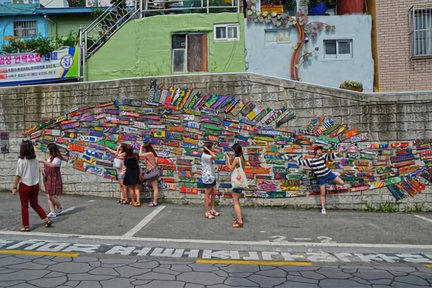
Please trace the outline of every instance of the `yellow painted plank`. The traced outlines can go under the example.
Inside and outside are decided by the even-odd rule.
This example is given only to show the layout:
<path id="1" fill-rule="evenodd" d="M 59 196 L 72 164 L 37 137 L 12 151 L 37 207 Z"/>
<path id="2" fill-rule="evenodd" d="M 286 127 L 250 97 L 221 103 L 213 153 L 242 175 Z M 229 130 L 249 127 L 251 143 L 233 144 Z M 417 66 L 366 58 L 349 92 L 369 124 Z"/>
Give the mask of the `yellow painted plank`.
<path id="1" fill-rule="evenodd" d="M 430 268 L 432 269 L 432 264 L 425 264 L 425 267 Z"/>
<path id="2" fill-rule="evenodd" d="M 255 260 L 221 260 L 203 259 L 199 259 L 195 262 L 198 264 L 223 264 L 244 265 L 255 265 L 276 266 L 313 266 L 312 262 L 287 261 L 277 261 Z"/>
<path id="3" fill-rule="evenodd" d="M 15 250 L 0 250 L 0 254 L 22 255 L 34 255 L 45 256 L 64 257 L 78 257 L 80 254 L 76 252 L 59 252 L 39 251 L 33 251 Z"/>

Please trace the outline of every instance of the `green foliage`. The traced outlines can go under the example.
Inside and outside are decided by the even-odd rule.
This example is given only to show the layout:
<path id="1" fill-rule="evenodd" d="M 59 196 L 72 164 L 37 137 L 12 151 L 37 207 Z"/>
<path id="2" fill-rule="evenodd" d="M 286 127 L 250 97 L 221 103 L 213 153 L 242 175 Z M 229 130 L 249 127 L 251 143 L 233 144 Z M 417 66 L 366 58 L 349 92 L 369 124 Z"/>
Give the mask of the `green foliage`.
<path id="1" fill-rule="evenodd" d="M 69 6 L 70 7 L 85 7 L 86 5 L 85 0 L 68 0 Z"/>
<path id="2" fill-rule="evenodd" d="M 363 87 L 362 83 L 354 81 L 346 81 L 341 84 L 342 85 L 346 87 L 346 88 L 350 88 L 363 89 Z"/>
<path id="3" fill-rule="evenodd" d="M 367 203 L 366 206 L 366 210 L 369 212 L 376 212 L 391 213 L 398 212 L 399 210 L 399 203 L 395 202 L 383 202 L 385 203 L 380 203 L 376 205 L 371 204 Z"/>

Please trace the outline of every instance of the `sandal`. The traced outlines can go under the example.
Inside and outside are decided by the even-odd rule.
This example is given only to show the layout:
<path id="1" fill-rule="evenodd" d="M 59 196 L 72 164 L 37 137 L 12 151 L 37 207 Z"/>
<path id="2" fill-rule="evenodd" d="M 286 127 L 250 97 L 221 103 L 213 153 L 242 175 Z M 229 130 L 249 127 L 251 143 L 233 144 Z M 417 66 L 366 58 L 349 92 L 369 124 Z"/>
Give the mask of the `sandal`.
<path id="1" fill-rule="evenodd" d="M 214 210 L 210 210 L 210 213 L 214 216 L 220 216 L 220 213 L 218 211 Z"/>
<path id="2" fill-rule="evenodd" d="M 51 220 L 47 220 L 49 221 L 45 221 L 45 227 L 47 228 L 51 226 L 52 222 Z"/>
<path id="3" fill-rule="evenodd" d="M 152 202 L 151 201 L 148 205 L 148 207 L 157 207 L 158 205 L 158 203 Z"/>
<path id="4" fill-rule="evenodd" d="M 243 228 L 243 222 L 240 223 L 240 221 L 239 223 L 237 219 L 232 225 L 233 228 Z"/>
<path id="5" fill-rule="evenodd" d="M 134 202 L 136 203 L 132 206 L 137 207 L 141 207 L 141 202 L 137 201 L 139 202 Z"/>
<path id="6" fill-rule="evenodd" d="M 126 205 L 131 203 L 129 200 L 125 199 L 123 199 L 122 202 L 119 203 L 122 205 Z"/>
<path id="7" fill-rule="evenodd" d="M 24 227 L 23 227 L 19 230 L 22 232 L 30 232 L 30 227 L 26 226 Z"/>
<path id="8" fill-rule="evenodd" d="M 206 212 L 205 214 L 205 218 L 210 219 L 215 219 L 215 216 L 210 212 Z"/>

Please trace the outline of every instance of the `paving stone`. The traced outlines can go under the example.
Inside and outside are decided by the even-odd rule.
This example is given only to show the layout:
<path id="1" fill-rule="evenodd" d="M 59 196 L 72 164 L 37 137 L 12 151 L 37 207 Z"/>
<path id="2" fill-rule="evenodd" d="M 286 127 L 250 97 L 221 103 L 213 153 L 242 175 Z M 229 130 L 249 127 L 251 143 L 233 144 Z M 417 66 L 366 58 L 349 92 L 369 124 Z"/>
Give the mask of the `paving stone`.
<path id="1" fill-rule="evenodd" d="M 17 270 L 13 269 L 4 269 L 0 270 L 0 276 L 1 278 L 1 274 L 9 274 L 15 272 L 17 272 Z"/>
<path id="2" fill-rule="evenodd" d="M 134 279 L 120 278 L 116 278 L 111 280 L 101 281 L 100 284 L 101 284 L 103 288 L 127 288 L 131 287 L 131 283 L 133 280 Z"/>
<path id="3" fill-rule="evenodd" d="M 299 275 L 297 276 L 301 276 L 309 279 L 318 280 L 324 279 L 326 278 L 325 276 L 314 271 L 303 271 L 298 273 Z M 294 276 L 293 273 L 289 273 L 289 276 Z"/>
<path id="4" fill-rule="evenodd" d="M 27 259 L 22 259 L 12 256 L 7 256 L 9 257 L 0 258 L 0 267 L 16 265 L 17 264 L 26 263 L 30 261 Z"/>
<path id="5" fill-rule="evenodd" d="M 66 276 L 62 276 L 64 277 L 50 278 L 44 278 L 31 281 L 28 282 L 31 284 L 40 287 L 56 287 L 60 285 L 65 284 L 68 280 Z"/>
<path id="6" fill-rule="evenodd" d="M 77 274 L 74 274 L 68 275 L 69 280 L 74 281 L 97 281 L 108 280 L 113 278 L 113 276 L 103 275 L 93 275 L 86 273 L 81 273 Z"/>
<path id="7" fill-rule="evenodd" d="M 280 278 L 268 277 L 261 275 L 253 275 L 248 278 L 248 279 L 254 282 L 259 284 L 260 287 L 271 287 L 279 285 L 287 280 L 285 279 L 287 278 Z"/>
<path id="8" fill-rule="evenodd" d="M 122 266 L 124 267 L 115 268 L 116 271 L 123 277 L 133 277 L 135 276 L 144 274 L 149 272 L 153 270 L 149 269 L 141 269 L 133 267 L 127 266 Z"/>
<path id="9" fill-rule="evenodd" d="M 424 267 L 420 266 L 422 267 L 416 267 L 416 270 L 420 272 L 431 274 L 432 274 L 432 269 L 430 268 Z"/>
<path id="10" fill-rule="evenodd" d="M 155 280 L 157 281 L 153 281 L 145 285 L 145 288 L 183 288 L 185 284 L 184 282 L 174 281 L 161 281 Z"/>
<path id="11" fill-rule="evenodd" d="M 26 283 L 21 283 L 23 284 L 19 284 L 12 286 L 8 287 L 10 288 L 39 288 L 39 287 L 31 285 Z"/>
<path id="12" fill-rule="evenodd" d="M 353 277 L 348 280 L 354 281 L 358 283 L 363 284 L 370 286 L 371 283 L 365 279 L 364 279 L 357 277 Z"/>
<path id="13" fill-rule="evenodd" d="M 103 264 L 129 264 L 136 263 L 137 261 L 136 259 L 130 258 L 99 258 L 101 259 L 97 259 Z M 153 261 L 151 262 L 155 262 L 157 261 Z"/>
<path id="14" fill-rule="evenodd" d="M 260 271 L 260 269 L 258 266 L 254 265 L 230 265 L 226 267 L 221 267 L 220 269 L 229 273 L 244 273 L 242 272 L 254 273 Z"/>
<path id="15" fill-rule="evenodd" d="M 357 272 L 358 270 L 359 269 L 351 268 L 344 268 L 346 269 L 341 269 L 341 271 L 347 273 L 352 274 Z"/>
<path id="16" fill-rule="evenodd" d="M 41 259 L 36 259 L 31 262 L 44 265 L 52 265 L 57 263 L 57 262 L 50 260 L 52 259 L 44 258 L 39 258 Z"/>
<path id="17" fill-rule="evenodd" d="M 430 288 L 430 285 L 425 285 L 427 286 L 421 285 L 411 284 L 407 283 L 394 281 L 391 285 L 394 288 Z"/>
<path id="18" fill-rule="evenodd" d="M 158 273 L 153 272 L 149 272 L 138 276 L 133 277 L 135 278 L 138 279 L 159 280 L 175 280 L 175 276 L 173 275 Z"/>
<path id="19" fill-rule="evenodd" d="M 188 272 L 193 271 L 192 268 L 187 265 L 179 264 L 174 264 L 173 266 L 172 264 L 170 269 L 174 271 L 183 272 Z"/>
<path id="20" fill-rule="evenodd" d="M 81 282 L 77 281 L 69 281 L 64 284 L 71 287 L 75 287 Z"/>
<path id="21" fill-rule="evenodd" d="M 194 270 L 192 271 L 201 272 L 216 271 L 220 269 L 219 267 L 215 267 L 214 265 L 208 264 L 190 264 L 187 266 L 189 266 Z"/>
<path id="22" fill-rule="evenodd" d="M 190 283 L 186 283 L 185 287 L 183 288 L 205 288 L 205 286 L 203 285 Z"/>
<path id="23" fill-rule="evenodd" d="M 287 273 L 287 272 L 281 269 L 275 268 L 275 269 L 263 271 L 260 271 L 254 274 L 266 276 L 269 277 L 281 278 L 286 277 Z"/>
<path id="24" fill-rule="evenodd" d="M 139 261 L 137 262 L 132 264 L 128 264 L 128 266 L 129 266 L 142 269 L 151 269 L 155 268 L 159 266 L 159 263 L 156 261 Z"/>
<path id="25" fill-rule="evenodd" d="M 70 274 L 77 273 L 85 273 L 93 269 L 95 269 L 94 268 L 87 264 L 89 263 L 80 263 L 69 262 L 65 263 L 60 263 L 55 265 L 49 266 L 51 270 Z"/>
<path id="26" fill-rule="evenodd" d="M 119 273 L 115 270 L 111 268 L 106 268 L 98 267 L 100 268 L 96 268 L 88 272 L 89 274 L 98 275 L 106 275 L 115 276 L 119 276 Z"/>
<path id="27" fill-rule="evenodd" d="M 231 273 L 230 272 L 229 277 L 241 277 L 246 278 L 254 274 L 255 273 L 249 273 L 245 272 L 243 273 Z M 212 272 L 218 275 L 224 277 L 228 277 L 226 276 L 217 274 L 216 272 L 219 272 L 217 271 Z M 220 272 L 225 272 L 223 271 L 222 271 Z"/>
<path id="28" fill-rule="evenodd" d="M 393 272 L 402 272 L 409 273 L 417 271 L 415 267 L 407 266 L 376 266 L 372 268 L 375 270 L 381 270 Z"/>
<path id="29" fill-rule="evenodd" d="M 222 270 L 217 270 L 219 271 L 213 271 L 211 272 L 219 276 L 227 278 L 228 277 L 231 275 L 231 277 L 243 277 L 243 278 L 247 277 L 252 274 L 250 273 L 237 273 L 229 274 L 226 272 Z M 241 275 L 245 274 L 248 276 L 236 276 L 232 274 L 241 274 Z"/>
<path id="30" fill-rule="evenodd" d="M 358 283 L 354 281 L 338 279 L 325 279 L 320 281 L 320 285 L 318 285 L 322 288 L 332 288 L 337 287 L 362 288 L 369 287 L 371 286 L 366 286 L 363 284 Z"/>
<path id="31" fill-rule="evenodd" d="M 102 286 L 96 281 L 83 281 L 79 283 L 75 288 L 101 288 Z"/>
<path id="32" fill-rule="evenodd" d="M 0 287 L 11 287 L 11 286 L 19 284 L 25 282 L 22 280 L 20 281 L 16 280 L 14 281 L 0 281 Z"/>
<path id="33" fill-rule="evenodd" d="M 360 268 L 358 272 L 353 274 L 353 276 L 356 276 L 360 278 L 369 280 L 378 279 L 392 279 L 395 277 L 387 271 L 383 270 L 360 270 Z"/>
<path id="34" fill-rule="evenodd" d="M 88 264 L 92 267 L 101 267 L 102 264 L 99 262 L 88 262 Z"/>
<path id="35" fill-rule="evenodd" d="M 78 263 L 87 262 L 85 263 L 92 262 L 99 262 L 99 259 L 95 257 L 79 256 L 81 257 L 77 257 L 73 259 L 73 262 L 80 262 Z"/>
<path id="36" fill-rule="evenodd" d="M 153 272 L 163 273 L 165 274 L 178 275 L 182 273 L 183 272 L 174 271 L 170 269 L 164 268 L 155 268 L 154 267 Z"/>
<path id="37" fill-rule="evenodd" d="M 393 281 L 405 283 L 412 285 L 424 286 L 428 286 L 429 284 L 427 281 L 417 276 L 416 276 L 408 275 L 410 276 L 395 277 Z"/>
<path id="38" fill-rule="evenodd" d="M 393 280 L 391 279 L 375 279 L 373 280 L 369 280 L 370 283 L 374 285 L 390 285 Z"/>
<path id="39" fill-rule="evenodd" d="M 294 272 L 311 271 L 316 271 L 320 268 L 316 267 L 309 267 L 291 266 L 281 266 L 279 268 L 290 273 L 290 272 Z"/>
<path id="40" fill-rule="evenodd" d="M 46 277 L 43 278 L 53 278 L 65 276 L 67 275 L 64 273 L 54 272 L 52 272 L 50 273 L 44 276 Z"/>
<path id="41" fill-rule="evenodd" d="M 229 277 L 224 283 L 224 284 L 229 285 L 240 287 L 257 287 L 260 286 L 256 283 L 249 280 L 245 278 L 235 277 Z"/>
<path id="42" fill-rule="evenodd" d="M 131 284 L 138 286 L 142 285 L 146 285 L 148 283 L 152 281 L 153 280 L 133 280 L 135 281 L 131 282 Z"/>
<path id="43" fill-rule="evenodd" d="M 161 265 L 160 264 L 159 268 L 171 269 L 171 265 L 165 264 Z"/>
<path id="44" fill-rule="evenodd" d="M 75 259 L 74 258 L 66 257 L 52 257 L 51 260 L 57 263 L 60 263 L 71 262 Z"/>
<path id="45" fill-rule="evenodd" d="M 320 268 L 317 272 L 327 277 L 325 278 L 336 279 L 347 279 L 353 276 L 350 275 L 352 274 L 345 273 L 336 268 L 330 268 L 326 267 L 328 268 Z"/>
<path id="46" fill-rule="evenodd" d="M 39 264 L 31 262 L 26 262 L 28 263 L 22 263 L 13 265 L 9 265 L 8 268 L 13 269 L 21 270 L 22 269 L 37 270 L 41 270 L 46 269 L 48 265 L 44 264 Z"/>
<path id="47" fill-rule="evenodd" d="M 188 283 L 193 283 L 207 285 L 213 285 L 221 283 L 223 283 L 225 279 L 225 277 L 221 277 L 211 273 L 197 272 L 186 272 L 182 274 L 178 276 L 177 275 L 177 280 L 182 281 Z"/>
<path id="48" fill-rule="evenodd" d="M 371 287 L 376 288 L 394 288 L 392 286 L 382 285 L 374 285 Z"/>
<path id="49" fill-rule="evenodd" d="M 319 280 L 296 276 L 289 275 L 285 278 L 290 281 L 306 283 L 317 284 L 319 283 Z"/>
<path id="50" fill-rule="evenodd" d="M 41 278 L 48 274 L 51 271 L 41 270 L 28 270 L 24 269 L 15 272 L 6 274 L 2 274 L 0 281 L 1 280 L 2 281 L 25 280 L 30 281 L 28 280 L 33 280 Z"/>
<path id="51" fill-rule="evenodd" d="M 320 287 L 316 284 L 306 283 L 293 282 L 289 281 L 284 283 L 283 283 L 280 285 L 274 287 L 277 288 L 288 288 L 286 287 L 293 288 L 318 288 Z M 343 288 L 347 288 L 349 287 L 345 287 Z"/>

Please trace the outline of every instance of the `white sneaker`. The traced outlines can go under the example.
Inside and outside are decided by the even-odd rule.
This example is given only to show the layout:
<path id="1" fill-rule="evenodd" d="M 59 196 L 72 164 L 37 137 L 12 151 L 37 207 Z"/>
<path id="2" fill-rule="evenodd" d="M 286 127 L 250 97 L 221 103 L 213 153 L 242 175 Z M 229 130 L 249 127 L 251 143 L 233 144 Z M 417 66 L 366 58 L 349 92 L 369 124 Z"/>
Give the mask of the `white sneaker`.
<path id="1" fill-rule="evenodd" d="M 321 214 L 326 215 L 327 213 L 326 214 L 326 210 L 327 209 L 323 208 L 322 207 Z"/>
<path id="2" fill-rule="evenodd" d="M 61 214 L 62 214 L 62 209 L 58 208 L 60 209 L 56 209 L 55 213 L 57 217 L 58 216 Z"/>
<path id="3" fill-rule="evenodd" d="M 49 218 L 56 218 L 57 214 L 56 216 L 56 213 L 51 212 L 46 216 Z"/>

